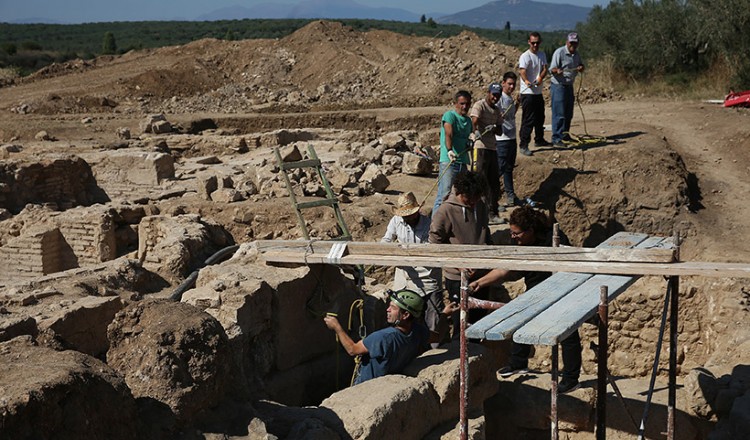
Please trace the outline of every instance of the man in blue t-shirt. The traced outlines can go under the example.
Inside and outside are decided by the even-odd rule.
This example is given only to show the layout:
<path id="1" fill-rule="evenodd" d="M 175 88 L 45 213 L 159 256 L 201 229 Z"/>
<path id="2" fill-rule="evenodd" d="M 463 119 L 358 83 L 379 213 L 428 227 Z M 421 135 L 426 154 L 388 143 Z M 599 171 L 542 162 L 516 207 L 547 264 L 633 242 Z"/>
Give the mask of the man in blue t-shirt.
<path id="1" fill-rule="evenodd" d="M 390 301 L 387 311 L 387 321 L 391 326 L 372 333 L 363 339 L 355 343 L 343 328 L 334 316 L 326 316 L 324 320 L 327 327 L 335 332 L 340 342 L 349 355 L 353 356 L 362 355 L 358 376 L 355 381 L 355 385 L 371 379 L 389 374 L 400 373 L 407 365 L 428 348 L 429 332 L 425 326 L 418 320 L 424 309 L 424 300 L 416 293 L 409 290 L 402 290 L 395 292 L 389 291 Z"/>
<path id="2" fill-rule="evenodd" d="M 437 194 L 432 212 L 433 217 L 443 201 L 450 193 L 454 177 L 460 172 L 469 170 L 470 164 L 470 147 L 469 138 L 473 129 L 472 121 L 468 114 L 472 104 L 472 96 L 468 91 L 460 90 L 456 94 L 454 100 L 454 109 L 448 111 L 443 114 L 441 121 L 439 171 L 439 178 Z"/>

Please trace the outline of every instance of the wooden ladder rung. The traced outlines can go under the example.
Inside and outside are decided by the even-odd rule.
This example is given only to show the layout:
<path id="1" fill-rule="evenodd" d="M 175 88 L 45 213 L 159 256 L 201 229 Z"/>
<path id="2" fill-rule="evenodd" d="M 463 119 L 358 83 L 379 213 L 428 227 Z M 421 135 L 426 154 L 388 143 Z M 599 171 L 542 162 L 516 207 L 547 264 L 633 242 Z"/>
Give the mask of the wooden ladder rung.
<path id="1" fill-rule="evenodd" d="M 297 203 L 297 209 L 304 209 L 323 206 L 333 206 L 337 205 L 338 201 L 337 199 L 324 199 L 320 200 L 316 200 L 316 201 Z"/>
<path id="2" fill-rule="evenodd" d="M 285 171 L 288 170 L 302 168 L 317 168 L 321 166 L 322 162 L 318 159 L 309 159 L 300 161 L 292 162 L 281 162 L 281 169 Z"/>

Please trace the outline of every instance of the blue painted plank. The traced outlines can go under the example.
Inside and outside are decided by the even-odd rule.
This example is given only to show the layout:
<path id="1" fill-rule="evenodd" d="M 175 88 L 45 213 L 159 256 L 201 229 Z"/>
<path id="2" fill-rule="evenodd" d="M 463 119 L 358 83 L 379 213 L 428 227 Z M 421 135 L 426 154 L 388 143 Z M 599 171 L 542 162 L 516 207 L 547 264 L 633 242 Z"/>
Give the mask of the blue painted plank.
<path id="1" fill-rule="evenodd" d="M 528 291 L 520 295 L 501 308 L 494 311 L 489 315 L 467 328 L 467 337 L 472 338 L 494 340 L 506 340 L 518 329 L 557 301 L 569 292 L 591 278 L 592 274 L 571 273 L 561 272 L 553 275 Z"/>
<path id="2" fill-rule="evenodd" d="M 577 330 L 579 326 L 595 314 L 599 303 L 600 286 L 607 285 L 610 302 L 636 281 L 638 277 L 614 275 L 595 275 L 552 306 L 548 308 L 515 332 L 512 338 L 515 342 L 534 345 L 555 345 Z"/>
<path id="3" fill-rule="evenodd" d="M 513 336 L 513 340 L 520 343 L 542 345 L 555 345 L 573 333 L 582 324 L 594 315 L 598 308 L 600 293 L 600 287 L 604 285 L 608 286 L 608 297 L 610 302 L 623 292 L 639 278 L 634 276 L 610 275 L 599 274 L 590 278 L 559 301 L 545 310 L 518 330 Z M 651 237 L 640 242 L 635 248 L 644 249 L 659 247 L 671 248 L 671 240 L 660 237 Z"/>
<path id="4" fill-rule="evenodd" d="M 476 339 L 506 340 L 517 330 L 593 276 L 592 274 L 577 274 L 560 272 L 554 274 L 543 282 L 519 296 L 500 309 L 496 310 L 467 329 L 467 337 Z M 649 238 L 647 234 L 620 232 L 610 237 L 596 248 L 631 248 Z"/>

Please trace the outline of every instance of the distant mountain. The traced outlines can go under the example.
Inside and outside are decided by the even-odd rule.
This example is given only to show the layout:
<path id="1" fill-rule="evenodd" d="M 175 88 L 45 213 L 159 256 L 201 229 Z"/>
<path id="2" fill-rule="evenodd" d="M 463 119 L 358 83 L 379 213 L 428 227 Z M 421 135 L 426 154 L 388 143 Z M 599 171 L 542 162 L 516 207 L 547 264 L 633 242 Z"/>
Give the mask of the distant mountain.
<path id="1" fill-rule="evenodd" d="M 504 29 L 506 22 L 510 22 L 511 28 L 515 30 L 534 30 L 541 31 L 564 30 L 571 30 L 575 28 L 576 23 L 586 21 L 591 8 L 564 4 L 557 4 L 525 0 L 503 0 L 487 3 L 479 7 L 454 14 L 436 18 L 437 23 L 452 24 L 458 24 L 473 27 L 496 29 Z"/>
<path id="2" fill-rule="evenodd" d="M 406 10 L 396 8 L 374 7 L 359 4 L 351 0 L 303 0 L 296 4 L 284 3 L 264 3 L 251 7 L 235 6 L 218 9 L 195 18 L 202 21 L 233 19 L 272 18 L 361 18 L 385 20 L 407 21 L 414 22 L 419 20 L 420 15 Z"/>

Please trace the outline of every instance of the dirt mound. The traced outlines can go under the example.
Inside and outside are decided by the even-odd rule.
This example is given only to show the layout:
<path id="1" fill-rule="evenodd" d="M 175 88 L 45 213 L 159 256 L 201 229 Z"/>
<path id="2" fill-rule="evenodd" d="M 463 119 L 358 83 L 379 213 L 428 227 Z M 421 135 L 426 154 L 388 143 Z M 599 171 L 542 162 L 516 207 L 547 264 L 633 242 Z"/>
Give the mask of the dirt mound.
<path id="1" fill-rule="evenodd" d="M 185 45 L 130 53 L 118 58 L 103 57 L 89 63 L 77 60 L 52 66 L 23 81 L 29 85 L 43 79 L 54 79 L 65 84 L 66 91 L 53 100 L 43 97 L 23 102 L 25 111 L 49 114 L 57 112 L 111 111 L 114 103 L 122 103 L 121 109 L 155 112 L 245 112 L 263 110 L 319 110 L 384 106 L 407 106 L 444 105 L 458 89 L 467 89 L 481 96 L 489 83 L 500 78 L 504 71 L 513 70 L 520 54 L 517 49 L 483 39 L 470 32 L 443 39 L 407 36 L 386 31 L 360 32 L 336 22 L 316 21 L 280 40 L 246 40 L 235 42 L 207 39 Z M 598 100 L 609 99 L 611 92 L 594 90 L 587 93 Z M 83 98 L 106 96 L 108 105 Z"/>
<path id="2" fill-rule="evenodd" d="M 137 438 L 136 425 L 132 423 L 136 418 L 135 402 L 123 379 L 111 368 L 97 359 L 72 350 L 62 352 L 33 345 L 27 338 L 18 338 L 0 345 L 0 413 L 2 417 L 1 438 L 42 438 L 73 439 L 88 438 L 129 439 Z"/>
<path id="3" fill-rule="evenodd" d="M 177 417 L 188 420 L 202 411 L 215 406 L 223 396 L 228 387 L 232 362 L 226 334 L 220 324 L 210 315 L 184 303 L 176 303 L 164 300 L 147 300 L 133 305 L 118 313 L 108 329 L 110 348 L 107 354 L 107 363 L 120 372 L 136 397 L 148 397 L 168 405 Z"/>

